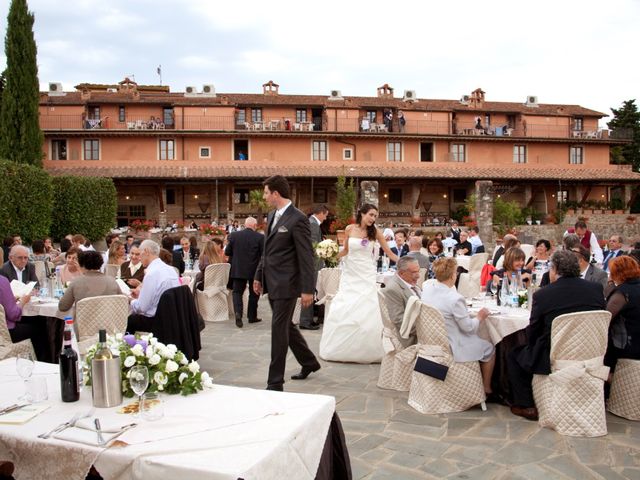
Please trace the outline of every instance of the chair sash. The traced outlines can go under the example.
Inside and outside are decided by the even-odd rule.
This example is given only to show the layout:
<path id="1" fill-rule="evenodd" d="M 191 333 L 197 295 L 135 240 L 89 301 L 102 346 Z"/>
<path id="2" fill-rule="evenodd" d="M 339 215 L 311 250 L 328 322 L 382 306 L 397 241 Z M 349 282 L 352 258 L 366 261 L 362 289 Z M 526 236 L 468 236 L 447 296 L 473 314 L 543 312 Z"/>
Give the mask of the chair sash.
<path id="1" fill-rule="evenodd" d="M 561 385 L 565 385 L 587 374 L 599 379 L 606 381 L 609 373 L 609 367 L 603 365 L 603 355 L 586 360 L 555 360 L 553 364 L 554 371 L 549 376 L 550 379 Z"/>
<path id="2" fill-rule="evenodd" d="M 227 297 L 229 293 L 229 291 L 226 286 L 227 285 L 215 285 L 207 288 L 203 290 L 203 294 L 208 298 L 211 298 L 217 295 L 222 294 Z"/>
<path id="3" fill-rule="evenodd" d="M 315 303 L 317 305 L 323 305 L 327 303 L 328 302 L 332 301 L 335 296 L 335 294 L 333 294 L 327 293 L 327 294 L 322 297 L 322 298 L 317 300 Z"/>
<path id="4" fill-rule="evenodd" d="M 410 337 L 414 325 L 416 321 L 420 315 L 420 311 L 422 303 L 420 299 L 416 296 L 412 295 L 407 301 L 400 330 L 399 332 L 401 337 L 406 339 Z"/>
<path id="5" fill-rule="evenodd" d="M 395 351 L 401 351 L 403 348 L 401 342 L 398 340 L 396 331 L 392 329 L 387 327 L 383 327 L 382 334 L 382 344 L 385 354 Z"/>

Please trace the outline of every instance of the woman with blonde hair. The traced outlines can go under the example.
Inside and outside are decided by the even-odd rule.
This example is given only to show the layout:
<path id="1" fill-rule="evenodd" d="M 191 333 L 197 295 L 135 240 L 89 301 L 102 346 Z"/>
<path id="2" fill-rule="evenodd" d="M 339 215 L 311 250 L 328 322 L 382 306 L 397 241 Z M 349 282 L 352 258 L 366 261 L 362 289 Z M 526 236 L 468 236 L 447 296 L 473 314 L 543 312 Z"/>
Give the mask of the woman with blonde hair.
<path id="1" fill-rule="evenodd" d="M 112 265 L 116 265 L 121 266 L 126 260 L 126 251 L 124 243 L 118 240 L 114 240 L 109 248 L 107 264 Z"/>
<path id="2" fill-rule="evenodd" d="M 492 272 L 493 278 L 493 286 L 497 287 L 501 279 L 507 278 L 511 280 L 513 274 L 517 275 L 520 273 L 522 283 L 526 283 L 530 281 L 531 275 L 531 271 L 523 268 L 525 263 L 525 254 L 523 250 L 518 247 L 511 247 L 505 252 L 504 257 L 503 267 Z"/>
<path id="3" fill-rule="evenodd" d="M 199 257 L 198 263 L 200 272 L 196 275 L 196 288 L 203 291 L 204 277 L 204 273 L 207 266 L 212 264 L 225 263 L 225 259 L 222 247 L 223 247 L 223 241 L 217 238 L 214 238 L 206 243 Z"/>

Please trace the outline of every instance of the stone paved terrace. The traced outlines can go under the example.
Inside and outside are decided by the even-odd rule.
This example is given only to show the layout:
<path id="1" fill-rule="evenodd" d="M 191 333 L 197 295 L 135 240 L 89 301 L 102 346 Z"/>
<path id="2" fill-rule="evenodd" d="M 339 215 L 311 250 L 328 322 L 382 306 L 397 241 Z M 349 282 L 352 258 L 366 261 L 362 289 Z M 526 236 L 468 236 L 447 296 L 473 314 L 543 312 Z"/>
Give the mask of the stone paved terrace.
<path id="1" fill-rule="evenodd" d="M 608 414 L 608 436 L 599 438 L 579 438 L 565 437 L 531 422 L 512 415 L 507 407 L 490 404 L 486 413 L 478 407 L 462 413 L 437 415 L 421 415 L 406 404 L 407 394 L 379 389 L 376 385 L 379 365 L 344 364 L 321 361 L 322 369 L 304 381 L 287 381 L 284 391 L 335 395 L 339 415 L 342 421 L 348 444 L 354 479 L 446 479 L 499 480 L 640 479 L 640 424 Z M 270 346 L 270 320 L 268 308 L 261 303 L 260 312 L 264 322 L 238 329 L 233 322 L 209 323 L 203 333 L 203 348 L 200 361 L 202 368 L 210 372 L 216 383 L 263 389 L 266 385 Z M 313 351 L 317 353 L 321 335 L 320 331 L 302 331 Z M 286 378 L 299 371 L 299 365 L 289 352 Z"/>

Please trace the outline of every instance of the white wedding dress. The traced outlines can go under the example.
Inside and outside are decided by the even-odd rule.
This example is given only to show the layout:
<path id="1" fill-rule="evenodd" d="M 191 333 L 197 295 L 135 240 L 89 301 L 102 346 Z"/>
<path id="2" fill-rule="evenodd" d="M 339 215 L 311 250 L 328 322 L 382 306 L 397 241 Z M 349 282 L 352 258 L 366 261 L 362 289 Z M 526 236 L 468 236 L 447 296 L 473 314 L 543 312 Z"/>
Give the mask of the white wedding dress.
<path id="1" fill-rule="evenodd" d="M 383 355 L 382 340 L 382 321 L 379 306 L 376 279 L 376 270 L 374 261 L 377 257 L 374 242 L 368 241 L 363 245 L 363 239 L 348 237 L 349 253 L 343 260 L 343 268 L 338 292 L 331 302 L 330 310 L 324 322 L 319 353 L 321 359 L 332 361 L 366 363 L 376 363 L 381 361 Z"/>

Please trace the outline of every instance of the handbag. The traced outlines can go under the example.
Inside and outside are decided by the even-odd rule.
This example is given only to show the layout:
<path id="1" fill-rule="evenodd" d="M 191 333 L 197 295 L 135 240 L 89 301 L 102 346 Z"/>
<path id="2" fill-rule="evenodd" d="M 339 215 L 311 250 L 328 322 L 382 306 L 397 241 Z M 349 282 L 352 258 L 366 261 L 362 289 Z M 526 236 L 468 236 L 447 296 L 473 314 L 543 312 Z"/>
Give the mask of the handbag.
<path id="1" fill-rule="evenodd" d="M 447 375 L 449 367 L 427 359 L 422 357 L 418 356 L 413 370 L 442 381 L 444 381 Z"/>

